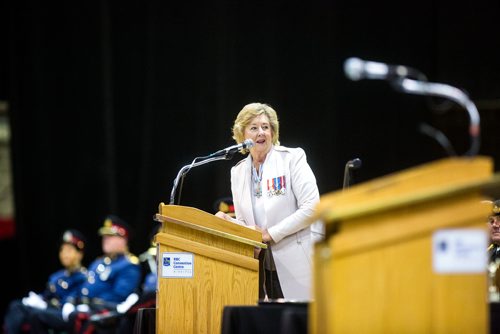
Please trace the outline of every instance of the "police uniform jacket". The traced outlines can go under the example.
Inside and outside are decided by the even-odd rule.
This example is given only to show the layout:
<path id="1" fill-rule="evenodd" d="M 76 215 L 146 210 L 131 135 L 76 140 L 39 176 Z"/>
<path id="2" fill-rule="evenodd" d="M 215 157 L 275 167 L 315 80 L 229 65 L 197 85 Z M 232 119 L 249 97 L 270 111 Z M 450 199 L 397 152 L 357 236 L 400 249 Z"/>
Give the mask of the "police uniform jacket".
<path id="1" fill-rule="evenodd" d="M 52 306 L 59 307 L 69 300 L 76 298 L 79 294 L 82 286 L 85 282 L 87 277 L 86 274 L 86 270 L 84 267 L 74 271 L 70 271 L 66 269 L 62 269 L 50 275 L 48 280 L 46 289 L 41 296 Z"/>
<path id="2" fill-rule="evenodd" d="M 490 262 L 494 262 L 498 259 L 500 259 L 500 245 L 494 244 L 496 243 L 491 243 L 488 248 L 488 252 L 489 260 Z"/>
<path id="3" fill-rule="evenodd" d="M 81 295 L 84 300 L 87 298 L 89 302 L 97 304 L 114 303 L 119 303 L 125 300 L 127 296 L 134 292 L 139 287 L 141 276 L 141 269 L 137 257 L 130 254 L 122 254 L 112 258 L 106 256 L 98 258 L 92 262 L 88 269 L 88 278 L 82 287 L 81 291 Z"/>
<path id="4" fill-rule="evenodd" d="M 315 177 L 307 161 L 305 152 L 300 148 L 290 148 L 282 146 L 273 146 L 266 157 L 262 172 L 262 180 L 264 187 L 262 195 L 266 200 L 264 205 L 267 229 L 274 242 L 271 245 L 276 268 L 283 293 L 285 298 L 305 300 L 309 299 L 311 287 L 312 254 L 315 232 L 321 232 L 307 222 L 319 200 L 319 193 Z M 237 222 L 250 226 L 256 225 L 252 206 L 253 187 L 251 174 L 252 168 L 252 160 L 250 155 L 231 169 L 231 185 L 236 217 Z"/>

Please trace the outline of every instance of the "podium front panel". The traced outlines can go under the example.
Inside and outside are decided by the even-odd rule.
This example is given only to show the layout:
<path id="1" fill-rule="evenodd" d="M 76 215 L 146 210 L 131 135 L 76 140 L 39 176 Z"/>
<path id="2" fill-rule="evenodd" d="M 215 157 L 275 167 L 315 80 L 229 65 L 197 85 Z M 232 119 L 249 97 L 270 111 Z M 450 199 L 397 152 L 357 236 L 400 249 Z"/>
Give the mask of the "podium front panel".
<path id="1" fill-rule="evenodd" d="M 243 227 L 228 222 L 222 221 L 210 214 L 191 208 L 175 208 L 176 212 L 169 212 L 169 206 L 160 206 L 160 214 L 165 217 L 161 231 L 155 237 L 158 247 L 158 286 L 156 318 L 157 322 L 157 333 L 220 333 L 224 306 L 234 305 L 256 305 L 258 301 L 258 260 L 253 258 L 255 243 L 258 239 L 255 231 L 248 231 Z M 176 269 L 171 267 L 176 265 L 175 257 L 189 259 L 179 263 Z"/>
<path id="2" fill-rule="evenodd" d="M 434 184 L 433 179 L 434 168 L 424 167 L 354 188 L 351 193 L 335 193 L 326 196 L 328 202 L 321 203 L 318 217 L 327 217 L 325 223 L 327 232 L 324 241 L 315 244 L 314 261 L 314 288 L 309 327 L 312 333 L 489 333 L 487 259 L 473 272 L 437 272 L 433 266 L 434 249 L 433 238 L 437 232 L 454 230 L 482 236 L 486 246 L 487 232 L 486 223 L 490 208 L 480 202 L 488 198 L 482 194 L 479 184 L 490 184 L 491 170 L 487 168 L 487 161 L 480 159 L 477 167 L 473 161 L 455 161 L 439 163 L 435 177 L 445 175 L 449 182 Z M 381 185 L 384 201 L 377 197 L 376 186 Z M 390 196 L 393 183 L 395 188 L 394 197 Z M 449 168 L 459 164 L 460 170 Z M 426 174 L 421 178 L 412 176 Z M 494 182 L 498 187 L 498 181 L 496 177 Z"/>

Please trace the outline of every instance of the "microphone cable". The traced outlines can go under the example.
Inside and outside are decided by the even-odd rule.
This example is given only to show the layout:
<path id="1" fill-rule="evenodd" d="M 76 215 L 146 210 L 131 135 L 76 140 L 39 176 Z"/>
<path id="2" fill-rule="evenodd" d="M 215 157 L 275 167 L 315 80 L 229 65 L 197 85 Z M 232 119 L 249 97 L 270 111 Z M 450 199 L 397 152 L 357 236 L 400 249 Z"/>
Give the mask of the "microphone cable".
<path id="1" fill-rule="evenodd" d="M 429 125 L 425 123 L 420 123 L 418 127 L 418 130 L 425 135 L 426 135 L 437 141 L 440 145 L 446 152 L 449 156 L 457 156 L 457 155 L 451 143 L 444 133 Z"/>

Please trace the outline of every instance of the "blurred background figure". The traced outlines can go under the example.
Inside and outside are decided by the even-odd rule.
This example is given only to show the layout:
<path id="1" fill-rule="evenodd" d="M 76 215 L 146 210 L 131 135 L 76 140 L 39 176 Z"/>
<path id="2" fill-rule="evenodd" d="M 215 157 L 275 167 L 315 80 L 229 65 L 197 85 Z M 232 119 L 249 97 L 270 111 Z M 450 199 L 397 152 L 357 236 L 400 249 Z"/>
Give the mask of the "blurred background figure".
<path id="1" fill-rule="evenodd" d="M 90 320 L 93 324 L 99 333 L 109 333 L 124 334 L 133 333 L 137 314 L 140 309 L 153 309 L 153 313 L 156 305 L 157 275 L 157 265 L 156 261 L 157 245 L 154 238 L 161 228 L 161 224 L 156 222 L 150 233 L 148 249 L 139 255 L 139 259 L 142 266 L 142 283 L 140 289 L 127 298 L 129 300 L 137 300 L 132 304 L 122 303 L 108 313 L 101 313 L 91 316 Z M 155 327 L 153 323 L 151 327 Z"/>
<path id="2" fill-rule="evenodd" d="M 134 295 L 128 299 L 139 287 L 141 276 L 141 269 L 138 258 L 129 252 L 128 244 L 131 234 L 130 225 L 117 216 L 109 215 L 105 219 L 102 227 L 97 231 L 102 238 L 102 247 L 103 255 L 95 259 L 89 266 L 87 278 L 75 299 L 64 304 L 61 311 L 57 312 L 47 310 L 35 312 L 31 318 L 31 326 L 38 333 L 48 333 L 53 330 L 80 333 L 90 333 L 95 332 L 93 325 L 88 320 L 93 314 L 106 313 L 122 305 L 133 304 Z"/>
<path id="3" fill-rule="evenodd" d="M 489 239 L 490 243 L 487 250 L 489 262 L 488 266 L 489 296 L 490 302 L 500 302 L 500 270 L 498 270 L 500 263 L 500 200 L 496 200 L 494 201 L 484 201 L 488 204 L 492 206 L 491 213 L 488 220 Z"/>
<path id="4" fill-rule="evenodd" d="M 121 318 L 120 322 L 117 328 L 117 333 L 124 334 L 132 333 L 134 328 L 139 328 L 141 333 L 146 332 L 141 329 L 145 326 L 137 326 L 136 322 L 137 314 L 140 309 L 147 309 L 150 315 L 146 318 L 154 322 L 155 316 L 154 308 L 156 307 L 156 298 L 158 277 L 157 272 L 157 244 L 155 241 L 155 236 L 161 230 L 162 224 L 156 222 L 149 236 L 150 244 L 148 249 L 143 253 L 139 257 L 143 267 L 144 277 L 142 283 L 141 288 L 137 302 L 131 306 L 129 310 L 117 310 L 120 311 L 125 312 L 125 316 Z M 151 323 L 148 328 L 155 328 L 154 323 Z"/>
<path id="5" fill-rule="evenodd" d="M 496 200 L 492 202 L 491 201 L 492 209 L 491 215 L 488 218 L 488 223 L 490 243 L 488 250 L 489 258 L 490 262 L 496 262 L 500 257 L 500 200 Z"/>
<path id="6" fill-rule="evenodd" d="M 156 260 L 157 250 L 157 244 L 155 240 L 155 236 L 161 230 L 162 224 L 156 222 L 150 233 L 149 238 L 149 248 L 138 257 L 143 265 L 144 278 L 141 289 L 143 294 L 150 293 L 156 293 L 157 281 L 157 264 Z"/>
<path id="7" fill-rule="evenodd" d="M 228 196 L 229 197 L 223 197 L 218 199 L 214 202 L 213 209 L 215 213 L 220 212 L 222 212 L 228 215 L 233 218 L 235 218 L 235 213 L 234 206 L 232 198 Z"/>
<path id="8" fill-rule="evenodd" d="M 73 229 L 69 229 L 64 232 L 61 239 L 61 243 L 59 251 L 59 259 L 63 268 L 55 272 L 48 278 L 46 290 L 39 294 L 32 291 L 29 292 L 28 296 L 11 302 L 5 316 L 4 323 L 4 331 L 8 334 L 27 332 L 31 329 L 29 319 L 35 310 L 42 310 L 49 309 L 60 313 L 63 304 L 73 301 L 78 295 L 83 285 L 87 278 L 86 273 L 86 269 L 82 265 L 84 254 L 86 239 L 80 231 Z"/>

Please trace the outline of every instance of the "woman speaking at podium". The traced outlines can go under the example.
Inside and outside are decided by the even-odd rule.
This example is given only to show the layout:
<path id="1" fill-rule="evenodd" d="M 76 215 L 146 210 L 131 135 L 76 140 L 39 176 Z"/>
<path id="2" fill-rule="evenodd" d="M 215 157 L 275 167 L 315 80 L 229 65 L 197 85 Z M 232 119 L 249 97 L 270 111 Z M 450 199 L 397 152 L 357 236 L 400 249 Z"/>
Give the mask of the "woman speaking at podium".
<path id="1" fill-rule="evenodd" d="M 250 138 L 255 144 L 248 149 L 242 149 L 241 154 L 251 153 L 231 168 L 231 188 L 236 217 L 235 219 L 222 212 L 217 212 L 216 216 L 241 224 L 258 228 L 262 233 L 262 241 L 268 244 L 268 249 L 262 251 L 259 257 L 261 261 L 261 277 L 259 297 L 267 300 L 281 298 L 292 300 L 306 301 L 310 299 L 313 242 L 322 235 L 319 226 L 308 222 L 319 199 L 319 193 L 314 174 L 307 162 L 306 155 L 303 149 L 280 146 L 279 139 L 279 124 L 276 111 L 270 105 L 259 103 L 251 103 L 244 106 L 235 119 L 232 130 L 233 138 L 238 144 Z"/>

